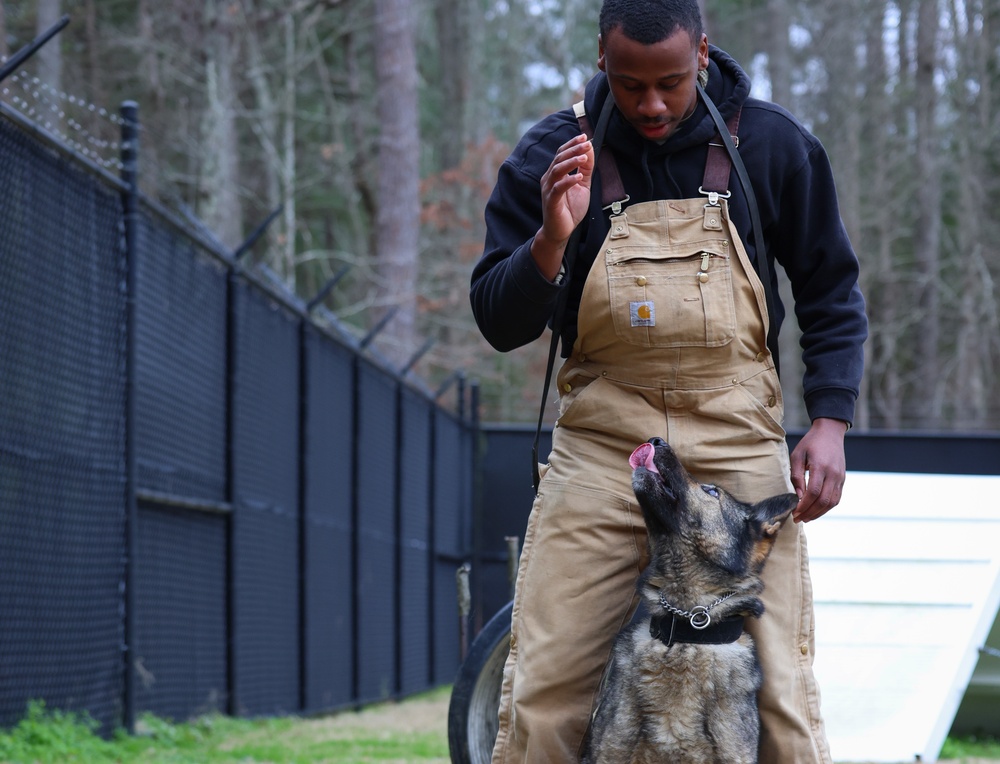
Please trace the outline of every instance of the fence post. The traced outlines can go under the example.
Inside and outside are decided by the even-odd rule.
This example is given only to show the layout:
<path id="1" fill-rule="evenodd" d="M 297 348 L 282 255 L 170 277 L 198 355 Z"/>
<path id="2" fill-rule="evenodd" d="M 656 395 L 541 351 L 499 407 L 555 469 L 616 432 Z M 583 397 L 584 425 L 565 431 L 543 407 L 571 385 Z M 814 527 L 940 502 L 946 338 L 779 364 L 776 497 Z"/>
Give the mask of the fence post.
<path id="1" fill-rule="evenodd" d="M 121 179 L 127 185 L 123 192 L 123 218 L 126 273 L 125 360 L 125 460 L 126 480 L 124 625 L 124 725 L 130 734 L 134 732 L 136 707 L 135 655 L 136 583 L 137 519 L 135 437 L 136 336 L 135 315 L 138 236 L 138 148 L 139 138 L 138 105 L 133 101 L 125 101 L 120 106 L 121 126 Z"/>
<path id="2" fill-rule="evenodd" d="M 472 601 L 475 606 L 474 633 L 478 633 L 482 628 L 485 619 L 482 611 L 483 595 L 483 570 L 484 534 L 482 504 L 482 473 L 481 468 L 482 456 L 481 432 L 479 415 L 480 403 L 480 389 L 478 381 L 474 379 L 469 382 L 469 417 L 468 422 L 471 444 L 471 472 L 469 509 L 471 513 L 472 547 Z"/>

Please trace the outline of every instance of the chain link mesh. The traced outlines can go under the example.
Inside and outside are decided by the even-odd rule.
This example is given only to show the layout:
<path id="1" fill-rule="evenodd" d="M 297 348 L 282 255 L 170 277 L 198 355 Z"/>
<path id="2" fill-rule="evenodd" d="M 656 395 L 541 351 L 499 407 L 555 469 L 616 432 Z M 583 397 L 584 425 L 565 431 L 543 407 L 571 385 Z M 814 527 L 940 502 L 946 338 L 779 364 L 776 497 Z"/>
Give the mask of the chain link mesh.
<path id="1" fill-rule="evenodd" d="M 0 723 L 19 720 L 28 699 L 43 698 L 51 705 L 89 713 L 102 724 L 114 724 L 120 716 L 123 685 L 123 641 L 124 529 L 126 513 L 125 434 L 125 293 L 120 198 L 73 169 L 12 126 L 0 121 L 0 354 L 0 678 Z"/>
<path id="2" fill-rule="evenodd" d="M 129 297 L 121 188 L 0 118 L 0 424 L 0 726 L 17 722 L 33 698 L 66 710 L 87 711 L 108 731 L 144 710 L 176 720 L 211 711 L 256 715 L 322 711 L 422 690 L 452 680 L 458 659 L 454 556 L 462 553 L 471 498 L 464 488 L 471 465 L 467 423 L 443 415 L 433 400 L 307 320 L 290 297 L 236 271 L 226 254 L 208 251 L 147 201 L 138 208 L 135 259 L 133 357 L 129 358 Z M 128 510 L 136 502 L 136 533 L 127 533 Z M 134 373 L 134 406 L 128 407 L 128 370 Z M 129 484 L 129 458 L 135 458 L 135 485 Z"/>

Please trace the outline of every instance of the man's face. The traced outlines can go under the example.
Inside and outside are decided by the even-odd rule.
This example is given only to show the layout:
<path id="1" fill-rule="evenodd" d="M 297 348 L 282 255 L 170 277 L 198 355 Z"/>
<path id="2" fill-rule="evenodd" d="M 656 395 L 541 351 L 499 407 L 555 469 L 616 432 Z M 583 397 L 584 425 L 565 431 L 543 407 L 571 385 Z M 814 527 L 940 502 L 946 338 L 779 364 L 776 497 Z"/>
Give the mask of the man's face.
<path id="1" fill-rule="evenodd" d="M 706 35 L 702 35 L 697 45 L 692 42 L 690 34 L 681 28 L 663 41 L 648 45 L 631 40 L 618 28 L 612 30 L 604 37 L 599 35 L 599 52 L 598 67 L 607 74 L 612 95 L 620 111 L 639 133 L 649 140 L 662 141 L 669 137 L 680 123 L 695 110 L 697 98 L 696 86 L 698 70 L 708 67 L 708 47 Z"/>

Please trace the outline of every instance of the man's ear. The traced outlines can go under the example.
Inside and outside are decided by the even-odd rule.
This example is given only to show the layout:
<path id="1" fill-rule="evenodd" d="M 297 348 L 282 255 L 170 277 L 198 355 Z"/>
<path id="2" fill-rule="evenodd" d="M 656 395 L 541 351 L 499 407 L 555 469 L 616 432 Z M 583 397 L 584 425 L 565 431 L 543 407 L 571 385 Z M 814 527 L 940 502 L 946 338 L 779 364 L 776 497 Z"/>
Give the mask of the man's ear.
<path id="1" fill-rule="evenodd" d="M 600 70 L 606 72 L 605 63 L 604 43 L 601 35 L 599 33 L 598 38 L 598 56 L 597 65 Z"/>
<path id="2" fill-rule="evenodd" d="M 709 62 L 709 49 L 707 39 L 707 35 L 703 33 L 698 46 L 698 53 L 697 57 L 699 70 L 707 69 Z"/>

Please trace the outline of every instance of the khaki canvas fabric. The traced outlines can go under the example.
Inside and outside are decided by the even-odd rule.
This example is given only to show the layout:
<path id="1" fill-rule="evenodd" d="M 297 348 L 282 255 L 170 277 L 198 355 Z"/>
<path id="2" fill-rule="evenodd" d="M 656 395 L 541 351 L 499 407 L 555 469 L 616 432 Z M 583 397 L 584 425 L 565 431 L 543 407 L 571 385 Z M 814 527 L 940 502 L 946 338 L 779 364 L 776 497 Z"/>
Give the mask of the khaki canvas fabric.
<path id="1" fill-rule="evenodd" d="M 742 500 L 753 501 L 791 490 L 780 386 L 766 344 L 766 314 L 763 289 L 738 238 L 734 238 L 725 202 L 707 207 L 705 198 L 638 203 L 611 219 L 610 231 L 585 284 L 578 320 L 578 341 L 556 378 L 561 399 L 551 452 L 530 517 L 517 577 L 510 654 L 505 669 L 494 762 L 576 762 L 598 687 L 616 633 L 628 622 L 636 606 L 635 582 L 647 560 L 645 529 L 632 489 L 628 456 L 637 445 L 653 436 L 665 437 L 697 480 L 721 485 Z M 831 761 L 820 713 L 819 693 L 812 671 L 814 639 L 812 597 L 805 537 L 800 524 L 785 525 L 764 571 L 766 614 L 747 623 L 756 643 L 766 680 L 759 697 L 762 726 L 760 761 L 802 764 Z"/>

